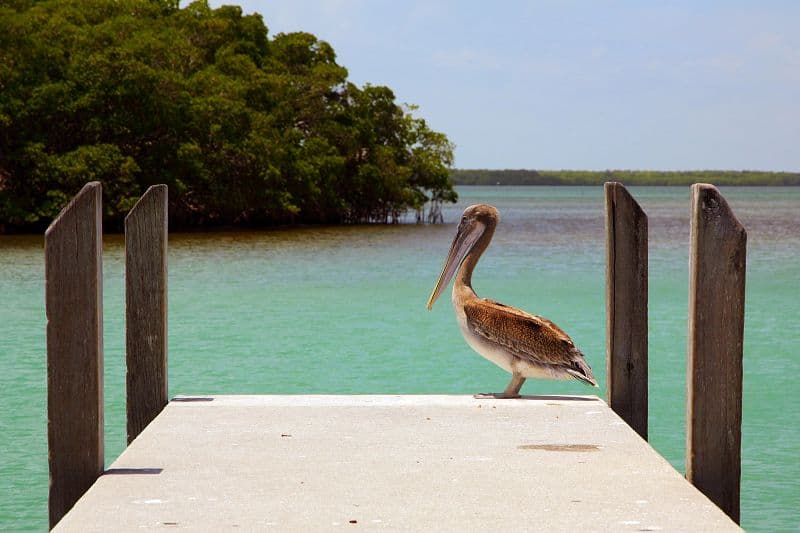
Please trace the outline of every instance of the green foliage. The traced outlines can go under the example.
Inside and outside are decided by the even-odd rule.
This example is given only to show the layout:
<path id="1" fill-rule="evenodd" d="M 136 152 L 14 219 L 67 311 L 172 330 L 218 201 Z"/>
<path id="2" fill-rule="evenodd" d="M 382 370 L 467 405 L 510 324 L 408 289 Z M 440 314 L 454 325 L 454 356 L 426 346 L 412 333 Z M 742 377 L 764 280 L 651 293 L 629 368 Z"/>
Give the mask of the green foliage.
<path id="1" fill-rule="evenodd" d="M 395 220 L 409 209 L 433 219 L 442 203 L 456 200 L 448 170 L 453 161 L 453 146 L 444 134 L 433 131 L 408 108 L 399 107 L 390 88 L 353 85 L 331 46 L 308 33 L 280 34 L 271 39 L 260 15 L 244 15 L 236 5 L 211 9 L 205 1 L 194 1 L 181 10 L 178 0 L 13 0 L 0 6 L 0 230 L 40 230 L 87 180 L 104 182 L 106 224 L 118 229 L 127 210 L 150 184 L 165 183 L 170 187 L 171 225 L 281 224 L 295 222 L 363 222 Z"/>
<path id="2" fill-rule="evenodd" d="M 660 171 L 626 170 L 587 171 L 577 170 L 498 170 L 476 169 L 455 169 L 450 171 L 450 177 L 456 185 L 600 185 L 607 181 L 618 181 L 628 185 L 690 185 L 696 183 L 709 183 L 717 185 L 800 185 L 800 173 L 781 172 L 704 170 L 698 171 Z"/>

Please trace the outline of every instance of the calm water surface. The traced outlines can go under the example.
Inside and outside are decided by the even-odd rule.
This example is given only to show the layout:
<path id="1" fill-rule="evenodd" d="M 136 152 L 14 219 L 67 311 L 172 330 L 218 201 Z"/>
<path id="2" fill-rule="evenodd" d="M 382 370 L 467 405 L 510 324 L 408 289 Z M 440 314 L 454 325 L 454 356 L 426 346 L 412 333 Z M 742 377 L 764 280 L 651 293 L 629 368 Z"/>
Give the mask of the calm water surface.
<path id="1" fill-rule="evenodd" d="M 171 234 L 169 288 L 170 394 L 319 393 L 471 393 L 505 388 L 509 376 L 471 351 L 460 337 L 447 296 L 429 314 L 424 307 L 442 264 L 463 207 L 483 201 L 498 206 L 503 219 L 474 277 L 476 292 L 551 318 L 567 330 L 586 354 L 604 390 L 605 345 L 603 200 L 601 187 L 461 187 L 459 204 L 445 211 L 446 226 L 329 227 L 243 233 Z M 724 188 L 723 192 L 748 231 L 748 263 L 744 390 L 742 520 L 748 530 L 776 531 L 796 528 L 800 498 L 800 430 L 797 413 L 800 331 L 800 188 Z M 0 238 L 0 495 L 0 530 L 46 530 L 47 523 L 46 376 L 42 238 L 9 236 Z M 688 188 L 631 188 L 650 218 L 650 441 L 680 472 L 684 470 L 687 294 L 688 288 Z M 106 457 L 109 464 L 125 446 L 124 369 L 123 249 L 120 236 L 107 236 L 104 256 Z M 524 393 L 594 393 L 578 383 L 528 380 Z"/>

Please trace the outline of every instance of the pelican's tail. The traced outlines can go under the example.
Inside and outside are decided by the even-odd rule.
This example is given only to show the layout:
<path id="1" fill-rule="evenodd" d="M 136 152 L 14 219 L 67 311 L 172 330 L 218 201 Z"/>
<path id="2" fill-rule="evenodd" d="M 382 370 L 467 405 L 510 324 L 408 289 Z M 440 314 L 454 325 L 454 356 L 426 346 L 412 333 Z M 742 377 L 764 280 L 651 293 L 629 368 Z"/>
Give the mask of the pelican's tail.
<path id="1" fill-rule="evenodd" d="M 580 352 L 578 352 L 578 356 L 570 362 L 573 364 L 568 368 L 566 368 L 566 372 L 575 379 L 582 382 L 595 387 L 599 387 L 599 386 L 594 376 L 590 366 L 586 362 Z"/>

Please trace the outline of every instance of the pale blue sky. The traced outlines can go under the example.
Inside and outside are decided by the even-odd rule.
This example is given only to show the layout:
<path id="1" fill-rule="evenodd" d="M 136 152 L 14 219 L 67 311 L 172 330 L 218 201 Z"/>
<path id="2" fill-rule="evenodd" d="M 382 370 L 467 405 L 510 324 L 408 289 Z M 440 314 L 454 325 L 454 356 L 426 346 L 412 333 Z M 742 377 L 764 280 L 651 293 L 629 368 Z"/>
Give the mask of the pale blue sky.
<path id="1" fill-rule="evenodd" d="M 623 169 L 755 169 L 800 171 L 800 1 L 586 1 L 249 0 L 211 1 L 212 6 L 238 3 L 246 13 L 261 12 L 271 34 L 306 30 L 331 43 L 354 83 L 388 85 L 400 101 L 420 105 L 419 114 L 456 144 L 456 168 Z"/>

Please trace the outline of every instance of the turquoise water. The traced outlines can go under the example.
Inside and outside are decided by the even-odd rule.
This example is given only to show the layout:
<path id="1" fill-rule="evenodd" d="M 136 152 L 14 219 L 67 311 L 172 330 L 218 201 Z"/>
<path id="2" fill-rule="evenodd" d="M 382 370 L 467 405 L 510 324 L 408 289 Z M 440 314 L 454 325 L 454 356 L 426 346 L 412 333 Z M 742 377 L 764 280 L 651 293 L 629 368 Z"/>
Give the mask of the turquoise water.
<path id="1" fill-rule="evenodd" d="M 255 393 L 469 393 L 504 389 L 509 377 L 469 349 L 460 337 L 447 296 L 428 313 L 424 307 L 448 248 L 461 210 L 470 203 L 487 202 L 499 207 L 503 220 L 473 279 L 478 293 L 550 318 L 566 329 L 585 353 L 604 388 L 605 345 L 603 200 L 601 187 L 461 187 L 459 205 L 445 210 L 446 225 L 305 228 L 262 232 L 170 235 L 169 297 L 170 394 Z M 796 528 L 800 498 L 800 428 L 797 423 L 800 328 L 800 188 L 723 188 L 723 192 L 748 230 L 748 263 L 744 391 L 742 521 L 747 530 L 776 531 Z M 0 530 L 45 530 L 47 525 L 46 379 L 42 239 L 38 237 L 0 236 L 0 518 Z M 688 188 L 631 188 L 650 218 L 650 441 L 681 472 L 685 443 L 685 367 L 688 275 Z M 107 236 L 104 255 L 106 459 L 109 464 L 125 446 L 124 369 L 123 249 L 120 236 Z M 594 393 L 579 383 L 528 380 L 523 393 Z"/>

